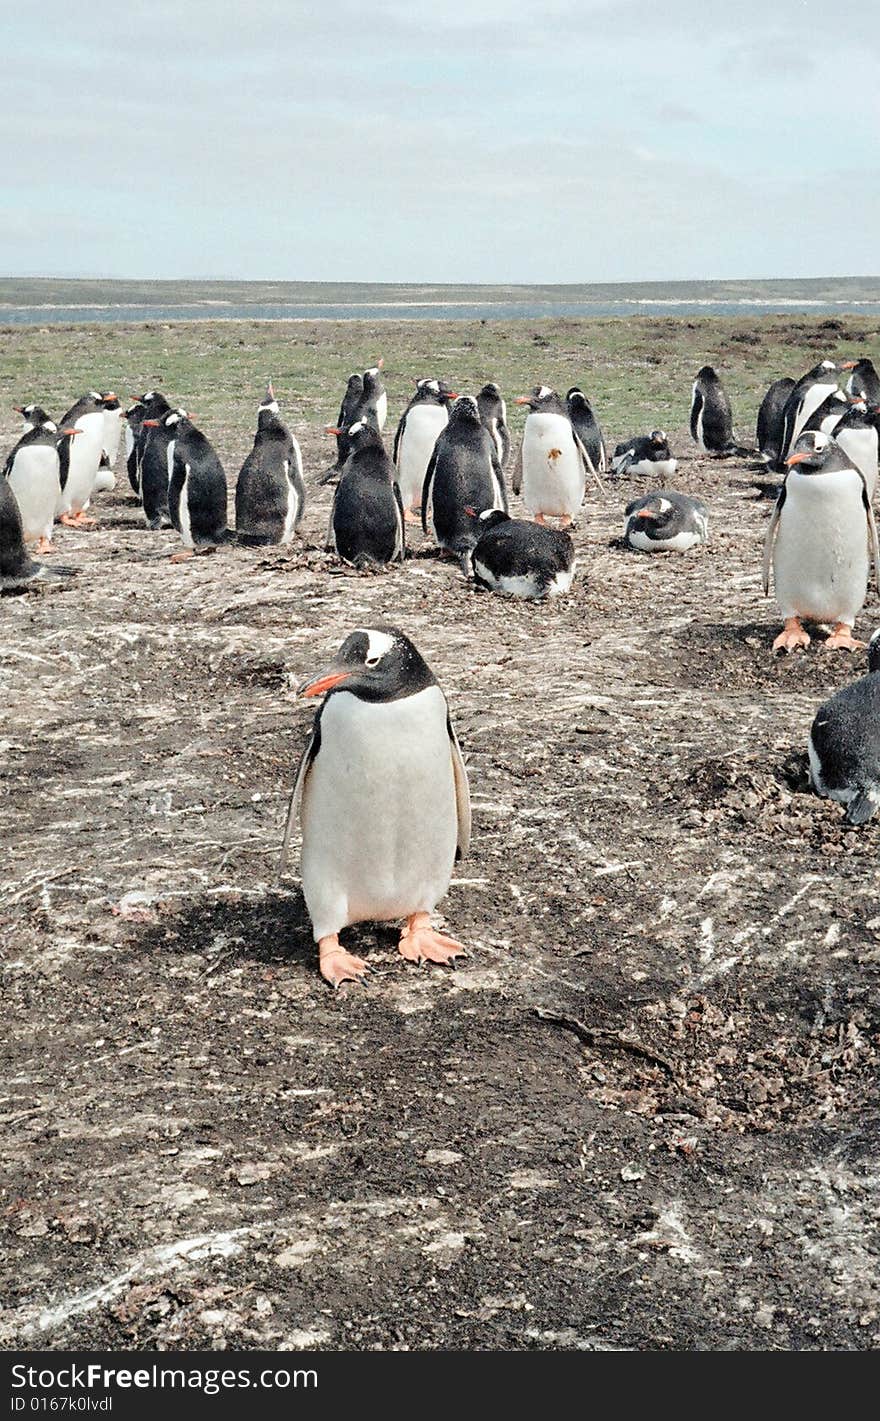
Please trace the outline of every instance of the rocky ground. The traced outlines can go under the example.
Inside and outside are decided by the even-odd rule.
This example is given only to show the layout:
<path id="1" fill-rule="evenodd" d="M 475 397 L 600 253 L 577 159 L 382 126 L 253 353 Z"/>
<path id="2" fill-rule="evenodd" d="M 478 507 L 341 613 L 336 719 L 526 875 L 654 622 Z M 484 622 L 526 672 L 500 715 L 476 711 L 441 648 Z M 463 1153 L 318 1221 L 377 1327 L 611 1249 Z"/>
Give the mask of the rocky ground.
<path id="1" fill-rule="evenodd" d="M 650 558 L 621 549 L 622 504 L 647 484 L 589 491 L 578 533 L 580 574 L 569 598 L 542 608 L 475 591 L 417 535 L 405 566 L 371 576 L 344 569 L 322 550 L 330 493 L 312 482 L 328 460 L 317 420 L 335 417 L 336 391 L 296 420 L 311 485 L 303 539 L 288 551 L 232 549 L 174 566 L 175 535 L 148 533 L 123 483 L 98 502 L 98 532 L 60 531 L 58 560 L 79 570 L 66 587 L 0 601 L 0 763 L 4 1186 L 0 1343 L 7 1348 L 871 1348 L 879 1343 L 877 1110 L 879 921 L 876 825 L 846 831 L 838 808 L 809 793 L 804 750 L 820 700 L 863 670 L 865 656 L 821 651 L 773 661 L 774 611 L 760 592 L 760 548 L 771 507 L 749 462 L 696 459 L 683 422 L 689 391 L 677 368 L 670 432 L 682 462 L 676 485 L 710 505 L 711 543 L 693 554 Z M 445 688 L 470 769 L 474 842 L 443 909 L 470 953 L 457 972 L 413 968 L 397 956 L 394 931 L 365 925 L 348 936 L 375 968 L 372 988 L 331 992 L 320 979 L 293 861 L 281 888 L 273 881 L 288 792 L 314 709 L 291 692 L 356 626 L 397 623 L 420 647 Z M 249 443 L 256 398 L 211 375 L 208 426 L 233 476 Z M 41 372 L 51 334 L 7 336 L 16 378 Z M 132 389 L 164 370 L 130 357 L 137 341 L 112 333 Z M 774 377 L 743 340 L 733 389 Z M 823 333 L 798 329 L 792 374 L 818 360 Z M 73 359 L 88 365 L 86 336 L 66 333 Z M 561 365 L 553 331 L 541 331 L 544 348 Z M 517 358 L 536 364 L 529 330 Z M 859 630 L 878 619 L 872 595 Z"/>

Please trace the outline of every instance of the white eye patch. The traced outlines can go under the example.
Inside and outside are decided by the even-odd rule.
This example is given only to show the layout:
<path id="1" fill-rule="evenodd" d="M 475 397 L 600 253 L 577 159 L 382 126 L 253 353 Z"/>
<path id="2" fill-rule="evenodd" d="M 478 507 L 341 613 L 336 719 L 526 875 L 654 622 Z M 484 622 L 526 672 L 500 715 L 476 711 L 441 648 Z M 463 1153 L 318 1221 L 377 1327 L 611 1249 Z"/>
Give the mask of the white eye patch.
<path id="1" fill-rule="evenodd" d="M 358 433 L 364 426 L 362 421 L 358 421 L 351 426 L 348 431 L 350 435 Z"/>
<path id="2" fill-rule="evenodd" d="M 368 640 L 367 653 L 365 660 L 367 665 L 375 665 L 394 648 L 394 639 L 386 633 L 373 629 L 362 629 Z"/>
<path id="3" fill-rule="evenodd" d="M 552 392 L 549 387 L 541 386 L 538 392 L 538 398 L 543 399 L 550 395 Z"/>

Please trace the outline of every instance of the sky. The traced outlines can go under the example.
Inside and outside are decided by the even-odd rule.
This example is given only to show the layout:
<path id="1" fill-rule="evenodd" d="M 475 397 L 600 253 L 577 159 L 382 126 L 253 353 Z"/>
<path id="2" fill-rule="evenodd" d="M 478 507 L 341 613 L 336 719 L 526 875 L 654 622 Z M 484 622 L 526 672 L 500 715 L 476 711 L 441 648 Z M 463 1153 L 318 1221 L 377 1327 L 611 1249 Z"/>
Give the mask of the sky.
<path id="1" fill-rule="evenodd" d="M 431 5 L 400 0 L 259 0 L 128 0 L 124 6 L 42 0 L 40 6 L 4 5 L 0 25 L 4 66 L 0 129 L 0 275 L 432 282 L 589 282 L 867 275 L 880 271 L 879 28 L 817 0 L 475 0 Z"/>

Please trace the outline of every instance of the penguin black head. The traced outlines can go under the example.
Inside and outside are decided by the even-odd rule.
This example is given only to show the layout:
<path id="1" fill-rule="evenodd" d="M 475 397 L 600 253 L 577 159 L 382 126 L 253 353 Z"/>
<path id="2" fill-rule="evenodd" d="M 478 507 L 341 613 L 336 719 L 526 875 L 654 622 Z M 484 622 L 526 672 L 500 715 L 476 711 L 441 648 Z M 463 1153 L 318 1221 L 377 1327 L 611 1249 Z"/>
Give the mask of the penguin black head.
<path id="1" fill-rule="evenodd" d="M 442 380 L 432 378 L 416 379 L 416 401 L 439 404 L 449 404 L 458 397 L 448 384 Z"/>
<path id="2" fill-rule="evenodd" d="M 718 377 L 714 367 L 707 365 L 700 369 L 696 377 L 696 383 L 718 383 Z"/>
<path id="3" fill-rule="evenodd" d="M 279 408 L 271 379 L 267 385 L 266 393 L 259 407 L 259 411 L 268 410 L 277 413 Z"/>
<path id="4" fill-rule="evenodd" d="M 873 673 L 880 672 L 880 626 L 872 634 L 868 643 L 867 656 L 868 668 L 869 672 Z"/>
<path id="5" fill-rule="evenodd" d="M 651 432 L 650 436 L 651 442 L 657 451 L 664 451 L 668 456 L 669 452 L 668 438 L 666 432 L 661 429 L 656 429 Z"/>
<path id="6" fill-rule="evenodd" d="M 500 509 L 486 509 L 478 513 L 471 507 L 465 507 L 464 512 L 477 521 L 477 531 L 481 537 L 484 533 L 504 522 L 511 521 L 509 514 Z"/>
<path id="7" fill-rule="evenodd" d="M 499 386 L 494 382 L 486 382 L 478 393 L 478 398 L 483 397 L 487 399 L 501 400 L 501 391 Z"/>
<path id="8" fill-rule="evenodd" d="M 514 402 L 519 405 L 527 405 L 532 412 L 548 413 L 563 412 L 563 408 L 558 395 L 553 389 L 544 385 L 536 385 L 528 396 L 518 396 Z"/>
<path id="9" fill-rule="evenodd" d="M 33 429 L 49 424 L 54 424 L 47 412 L 39 404 L 31 403 L 23 407 L 15 406 L 15 412 L 20 414 L 25 423 Z"/>
<path id="10" fill-rule="evenodd" d="M 143 422 L 145 427 L 157 427 L 161 425 L 172 434 L 180 433 L 183 429 L 192 427 L 192 419 L 186 410 L 182 408 L 178 408 L 169 410 L 156 419 L 147 419 Z"/>
<path id="11" fill-rule="evenodd" d="M 676 511 L 675 504 L 661 494 L 657 493 L 649 496 L 641 505 L 632 512 L 632 517 L 651 524 L 652 529 L 661 528 L 670 522 L 675 515 Z"/>
<path id="12" fill-rule="evenodd" d="M 365 417 L 361 417 L 353 424 L 344 430 L 336 426 L 327 426 L 326 433 L 336 435 L 347 434 L 353 451 L 373 446 L 380 448 L 384 447 L 381 433 L 373 421 Z"/>
<path id="13" fill-rule="evenodd" d="M 364 372 L 362 381 L 363 389 L 363 394 L 368 397 L 381 394 L 384 389 L 381 377 L 381 371 L 384 361 L 380 359 L 376 367 L 372 367 Z"/>
<path id="14" fill-rule="evenodd" d="M 436 683 L 436 679 L 411 641 L 396 627 L 383 626 L 353 631 L 341 645 L 331 665 L 299 687 L 298 695 L 304 698 L 345 691 L 367 701 L 393 701 L 412 695 Z"/>
<path id="15" fill-rule="evenodd" d="M 586 412 L 592 413 L 590 401 L 579 387 L 573 387 L 568 390 L 566 397 L 566 403 L 569 411 Z"/>
<path id="16" fill-rule="evenodd" d="M 462 395 L 457 397 L 450 410 L 449 422 L 450 426 L 454 424 L 461 425 L 472 424 L 477 425 L 481 424 L 479 411 L 476 400 L 472 396 Z"/>
<path id="17" fill-rule="evenodd" d="M 828 359 L 824 359 L 810 370 L 804 379 L 817 380 L 825 379 L 837 371 L 839 368 L 836 363 Z"/>
<path id="18" fill-rule="evenodd" d="M 850 461 L 831 435 L 815 430 L 802 433 L 795 444 L 793 453 L 784 461 L 789 470 L 796 467 L 798 473 L 806 475 L 836 472 L 852 468 Z"/>
<path id="19" fill-rule="evenodd" d="M 105 410 L 111 411 L 119 410 L 121 406 L 119 398 L 113 391 L 101 392 L 100 399 Z"/>

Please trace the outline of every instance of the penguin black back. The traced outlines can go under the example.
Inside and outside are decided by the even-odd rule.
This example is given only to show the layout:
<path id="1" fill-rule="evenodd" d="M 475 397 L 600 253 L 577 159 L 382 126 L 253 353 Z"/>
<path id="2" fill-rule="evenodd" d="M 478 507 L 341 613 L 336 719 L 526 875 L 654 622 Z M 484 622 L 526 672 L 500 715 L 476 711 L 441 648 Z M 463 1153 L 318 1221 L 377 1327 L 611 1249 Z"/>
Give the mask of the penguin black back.
<path id="1" fill-rule="evenodd" d="M 173 410 L 164 417 L 164 423 L 172 428 L 174 448 L 169 493 L 169 510 L 174 527 L 180 532 L 186 546 L 208 549 L 231 537 L 227 524 L 227 484 L 222 464 L 210 441 L 192 422 L 184 410 Z"/>
<path id="2" fill-rule="evenodd" d="M 384 447 L 381 435 L 372 423 L 357 420 L 348 431 L 351 450 L 335 493 L 331 511 L 329 541 L 331 547 L 346 561 L 356 566 L 402 561 L 405 555 L 405 543 L 403 510 L 393 464 Z"/>
<path id="3" fill-rule="evenodd" d="M 429 521 L 436 540 L 444 549 L 461 556 L 474 546 L 478 535 L 473 515 L 495 507 L 507 511 L 507 501 L 496 443 L 481 422 L 476 400 L 463 395 L 453 405 L 448 424 L 437 440 L 425 477 L 422 501 L 422 520 L 424 532 L 428 531 Z"/>
<path id="4" fill-rule="evenodd" d="M 239 541 L 251 545 L 275 544 L 289 541 L 302 518 L 305 502 L 305 491 L 299 447 L 281 416 L 271 383 L 258 412 L 258 425 L 252 449 L 243 463 L 236 485 L 235 500 L 236 530 Z"/>

